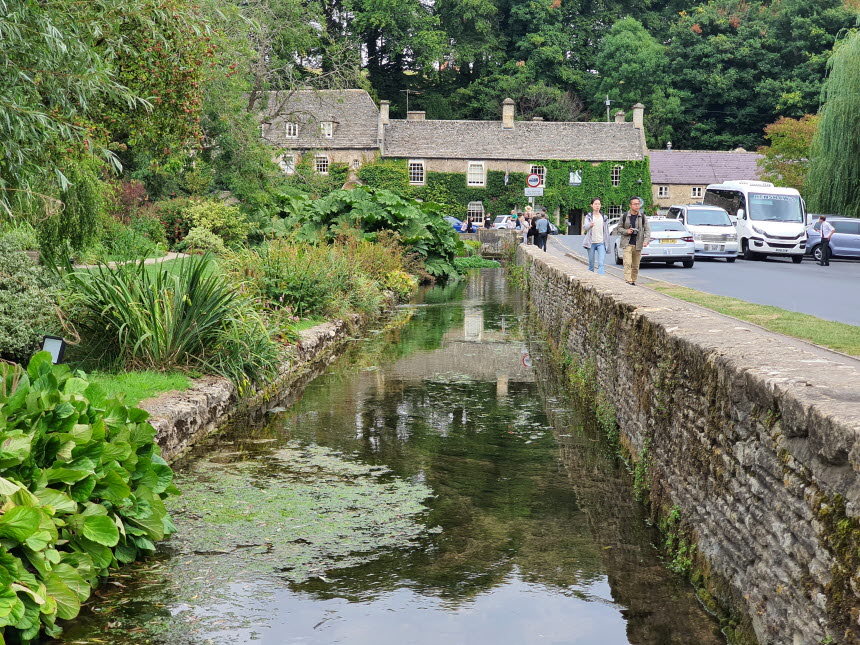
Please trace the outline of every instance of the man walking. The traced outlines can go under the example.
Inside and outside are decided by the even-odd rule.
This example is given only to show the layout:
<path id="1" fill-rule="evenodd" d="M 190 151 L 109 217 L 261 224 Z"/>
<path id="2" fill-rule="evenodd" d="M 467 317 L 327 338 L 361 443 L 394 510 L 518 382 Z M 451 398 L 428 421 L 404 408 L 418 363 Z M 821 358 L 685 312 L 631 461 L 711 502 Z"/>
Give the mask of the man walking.
<path id="1" fill-rule="evenodd" d="M 628 212 L 623 214 L 617 228 L 621 236 L 619 245 L 623 251 L 623 256 L 625 279 L 628 284 L 635 285 L 638 275 L 642 249 L 649 245 L 651 232 L 646 216 L 641 211 L 642 201 L 637 195 L 630 199 Z"/>
<path id="2" fill-rule="evenodd" d="M 536 243 L 538 247 L 546 252 L 547 238 L 549 231 L 549 222 L 546 217 L 546 213 L 542 211 L 536 225 Z"/>
<path id="3" fill-rule="evenodd" d="M 819 220 L 821 239 L 820 249 L 821 253 L 821 260 L 817 263 L 822 266 L 829 266 L 829 262 L 831 254 L 830 243 L 831 238 L 835 231 L 835 227 L 826 221 L 826 216 L 821 215 Z"/>

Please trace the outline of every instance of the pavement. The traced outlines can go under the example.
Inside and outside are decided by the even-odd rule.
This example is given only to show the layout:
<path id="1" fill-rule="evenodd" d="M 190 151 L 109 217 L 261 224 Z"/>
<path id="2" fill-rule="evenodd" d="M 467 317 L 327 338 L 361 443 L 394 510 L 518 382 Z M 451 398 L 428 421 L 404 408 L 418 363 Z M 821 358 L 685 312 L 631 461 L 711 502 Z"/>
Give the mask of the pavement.
<path id="1" fill-rule="evenodd" d="M 177 259 L 191 257 L 188 254 L 176 252 L 168 252 L 163 257 L 145 259 L 143 262 L 144 265 L 151 265 L 174 260 Z M 120 265 L 140 262 L 139 259 L 119 262 L 113 261 L 105 263 L 110 268 L 115 268 Z M 72 266 L 76 269 L 91 269 L 100 267 L 105 265 L 101 264 L 76 264 Z"/>
<path id="2" fill-rule="evenodd" d="M 860 326 L 860 260 L 832 260 L 829 267 L 818 266 L 809 256 L 800 264 L 796 265 L 786 258 L 769 258 L 763 261 L 745 261 L 740 258 L 732 265 L 722 260 L 697 259 L 693 268 L 685 269 L 681 265 L 641 264 L 638 283 L 658 281 L 691 288 L 712 294 L 732 297 L 758 304 L 775 306 L 788 310 L 813 315 L 820 318 Z M 550 237 L 549 252 L 558 257 L 569 255 L 579 258 L 588 257 L 582 245 L 583 236 L 559 235 Z M 623 279 L 622 267 L 616 266 L 612 255 L 608 252 L 606 264 L 607 273 Z"/>

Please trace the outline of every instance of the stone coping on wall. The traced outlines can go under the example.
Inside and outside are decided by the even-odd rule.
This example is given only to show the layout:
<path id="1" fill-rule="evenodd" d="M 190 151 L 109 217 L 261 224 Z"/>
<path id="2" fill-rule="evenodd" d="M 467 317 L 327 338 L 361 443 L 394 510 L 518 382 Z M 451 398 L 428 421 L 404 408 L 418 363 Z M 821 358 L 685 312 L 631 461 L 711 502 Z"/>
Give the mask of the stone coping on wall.
<path id="1" fill-rule="evenodd" d="M 648 497 L 656 514 L 676 506 L 697 547 L 698 569 L 718 603 L 743 617 L 750 633 L 762 644 L 860 643 L 860 361 L 728 318 L 610 276 L 598 276 L 573 259 L 554 257 L 533 247 L 519 246 L 518 263 L 526 266 L 531 310 L 554 344 L 592 371 L 600 395 L 616 415 L 622 441 L 633 460 L 643 461 Z"/>
<path id="2" fill-rule="evenodd" d="M 207 376 L 194 380 L 191 388 L 183 391 L 171 391 L 143 401 L 138 406 L 150 414 L 149 421 L 157 431 L 156 438 L 165 459 L 172 462 L 198 441 L 230 420 L 238 410 L 257 405 L 262 405 L 268 400 L 275 400 L 310 367 L 328 359 L 360 323 L 359 315 L 354 314 L 342 319 L 323 323 L 299 332 L 299 341 L 292 349 L 291 359 L 279 366 L 277 378 L 268 386 L 240 398 L 236 386 L 225 377 Z"/>

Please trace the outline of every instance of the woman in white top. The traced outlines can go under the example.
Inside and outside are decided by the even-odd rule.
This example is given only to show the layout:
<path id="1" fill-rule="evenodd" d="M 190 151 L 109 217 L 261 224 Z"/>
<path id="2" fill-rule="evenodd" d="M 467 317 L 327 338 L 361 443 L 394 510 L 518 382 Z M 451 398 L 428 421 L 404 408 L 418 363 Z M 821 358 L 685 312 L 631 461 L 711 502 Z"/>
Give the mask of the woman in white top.
<path id="1" fill-rule="evenodd" d="M 597 274 L 605 274 L 605 259 L 609 238 L 609 227 L 606 219 L 601 212 L 601 199 L 594 197 L 591 202 L 592 211 L 586 215 L 583 228 L 586 234 L 582 244 L 588 251 L 589 271 L 595 272 L 595 256 L 597 260 Z"/>

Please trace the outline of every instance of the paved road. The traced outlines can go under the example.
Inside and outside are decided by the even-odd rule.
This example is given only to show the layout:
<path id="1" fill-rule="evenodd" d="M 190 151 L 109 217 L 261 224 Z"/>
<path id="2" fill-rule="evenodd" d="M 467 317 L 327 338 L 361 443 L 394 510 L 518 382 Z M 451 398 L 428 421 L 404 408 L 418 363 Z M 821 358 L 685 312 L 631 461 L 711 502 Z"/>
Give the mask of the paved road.
<path id="1" fill-rule="evenodd" d="M 709 293 L 733 297 L 756 303 L 777 306 L 785 309 L 814 315 L 826 319 L 860 326 L 860 260 L 832 260 L 830 267 L 820 267 L 809 257 L 801 265 L 796 265 L 786 258 L 770 258 L 764 261 L 745 261 L 739 258 L 733 265 L 721 260 L 697 260 L 693 268 L 685 269 L 679 265 L 642 264 L 640 275 L 689 287 Z M 552 240 L 566 247 L 566 251 L 582 256 L 587 255 L 581 245 L 582 236 L 551 236 Z M 614 259 L 607 254 L 607 269 L 616 275 Z"/>

